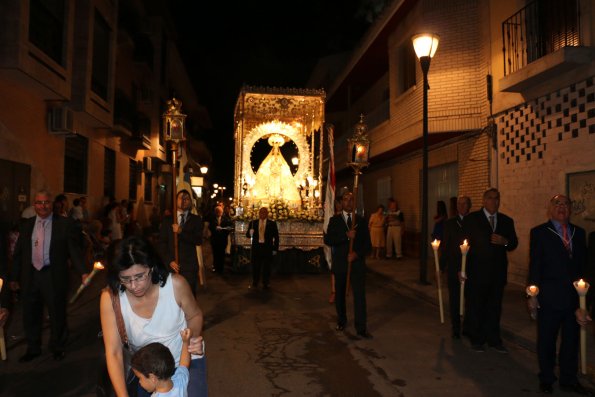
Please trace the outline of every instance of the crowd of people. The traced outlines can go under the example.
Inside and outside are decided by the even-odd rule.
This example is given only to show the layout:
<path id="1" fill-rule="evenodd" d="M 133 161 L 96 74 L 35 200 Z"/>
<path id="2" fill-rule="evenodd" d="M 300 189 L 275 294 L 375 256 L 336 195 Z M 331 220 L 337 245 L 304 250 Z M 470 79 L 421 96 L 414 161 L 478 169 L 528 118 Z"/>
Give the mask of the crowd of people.
<path id="1" fill-rule="evenodd" d="M 41 355 L 43 311 L 48 310 L 50 325 L 49 349 L 55 361 L 64 359 L 68 339 L 67 314 L 68 283 L 73 270 L 84 283 L 94 261 L 106 262 L 108 287 L 101 293 L 100 310 L 108 373 L 116 395 L 122 396 L 183 391 L 196 396 L 207 396 L 205 345 L 202 337 L 203 315 L 196 297 L 203 240 L 208 237 L 213 251 L 213 272 L 222 273 L 233 222 L 229 209 L 217 206 L 204 216 L 193 209 L 191 191 L 178 191 L 176 216 L 152 214 L 149 231 L 158 237 L 157 242 L 144 236 L 135 219 L 134 204 L 123 201 L 109 200 L 95 219 L 90 218 L 85 196 L 75 199 L 71 209 L 66 195 L 53 196 L 43 189 L 35 194 L 32 207 L 24 210 L 20 224 L 9 233 L 6 244 L 0 244 L 1 251 L 0 277 L 10 282 L 0 296 L 0 327 L 9 317 L 14 294 L 18 293 L 27 348 L 19 362 L 29 362 Z M 508 273 L 507 253 L 515 249 L 519 243 L 513 219 L 500 211 L 500 192 L 492 187 L 483 193 L 481 208 L 473 212 L 470 197 L 463 195 L 450 200 L 450 218 L 445 201 L 438 201 L 431 238 L 441 241 L 439 253 L 441 268 L 447 274 L 452 338 L 468 337 L 473 352 L 482 353 L 488 348 L 500 353 L 508 353 L 500 332 L 503 295 Z M 528 296 L 527 306 L 538 322 L 537 346 L 540 391 L 549 395 L 558 380 L 560 389 L 581 394 L 589 393 L 578 381 L 579 330 L 591 321 L 590 313 L 580 307 L 573 282 L 587 276 L 587 240 L 584 229 L 570 223 L 571 203 L 569 197 L 559 194 L 548 200 L 548 221 L 531 229 L 528 285 L 538 292 Z M 343 333 L 348 325 L 347 298 L 353 291 L 353 323 L 358 339 L 372 339 L 367 323 L 366 284 L 366 258 L 403 258 L 402 239 L 406 219 L 396 200 L 390 197 L 386 209 L 380 204 L 367 220 L 354 211 L 353 194 L 347 191 L 335 202 L 335 214 L 330 220 L 323 240 L 332 250 L 333 300 L 337 318 L 335 330 Z M 276 222 L 268 218 L 268 208 L 261 207 L 258 219 L 249 222 L 246 234 L 251 240 L 252 289 L 270 289 L 273 260 L 279 249 L 279 234 Z M 466 269 L 462 269 L 462 246 L 465 241 L 471 248 L 466 255 Z M 464 293 L 464 317 L 460 311 L 462 285 L 466 286 Z"/>

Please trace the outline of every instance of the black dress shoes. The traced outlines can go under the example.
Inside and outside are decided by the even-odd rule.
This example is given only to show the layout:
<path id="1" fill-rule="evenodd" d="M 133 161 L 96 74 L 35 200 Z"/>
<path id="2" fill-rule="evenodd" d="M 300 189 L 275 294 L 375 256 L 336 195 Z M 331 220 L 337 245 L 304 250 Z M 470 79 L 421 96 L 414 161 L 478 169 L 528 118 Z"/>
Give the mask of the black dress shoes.
<path id="1" fill-rule="evenodd" d="M 339 323 L 339 324 L 336 325 L 335 330 L 340 332 L 344 331 L 345 327 L 345 325 Z"/>
<path id="2" fill-rule="evenodd" d="M 31 353 L 33 352 L 27 352 L 26 354 L 20 357 L 18 361 L 21 363 L 24 363 L 32 361 L 32 360 L 41 355 L 41 353 L 39 352 Z"/>
<path id="3" fill-rule="evenodd" d="M 53 358 L 55 361 L 59 361 L 63 360 L 65 356 L 65 352 L 60 350 L 58 350 L 53 352 Z"/>
<path id="4" fill-rule="evenodd" d="M 545 383 L 541 382 L 539 388 L 541 393 L 546 394 L 551 394 L 553 393 L 553 389 L 552 384 L 548 383 Z"/>
<path id="5" fill-rule="evenodd" d="M 357 332 L 357 336 L 362 339 L 372 339 L 373 337 L 370 333 L 364 330 L 364 331 Z"/>
<path id="6" fill-rule="evenodd" d="M 579 383 L 575 383 L 577 384 L 568 385 L 560 384 L 560 390 L 571 393 L 575 393 L 580 395 L 591 396 L 592 394 Z"/>

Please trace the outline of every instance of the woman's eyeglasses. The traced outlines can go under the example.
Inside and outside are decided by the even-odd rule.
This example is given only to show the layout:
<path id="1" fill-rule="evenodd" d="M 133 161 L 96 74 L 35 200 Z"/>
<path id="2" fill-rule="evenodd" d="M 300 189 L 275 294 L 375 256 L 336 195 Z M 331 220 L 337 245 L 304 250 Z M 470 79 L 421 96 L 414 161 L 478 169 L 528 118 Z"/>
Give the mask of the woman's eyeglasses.
<path id="1" fill-rule="evenodd" d="M 136 282 L 142 282 L 146 281 L 150 274 L 152 270 L 153 269 L 149 269 L 147 272 L 129 277 L 119 277 L 120 283 L 124 285 L 131 285 Z"/>

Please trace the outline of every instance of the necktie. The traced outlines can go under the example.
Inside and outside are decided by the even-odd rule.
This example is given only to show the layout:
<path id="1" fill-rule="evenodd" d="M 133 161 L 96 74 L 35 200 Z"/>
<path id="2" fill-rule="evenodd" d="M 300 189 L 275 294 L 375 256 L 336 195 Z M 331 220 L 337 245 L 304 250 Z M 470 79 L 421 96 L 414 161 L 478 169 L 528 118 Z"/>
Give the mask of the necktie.
<path id="1" fill-rule="evenodd" d="M 186 213 L 181 213 L 180 218 L 180 227 L 181 227 L 185 224 L 186 218 Z"/>
<path id="2" fill-rule="evenodd" d="M 260 243 L 264 243 L 265 231 L 265 221 L 260 220 L 259 223 L 259 241 Z"/>
<path id="3" fill-rule="evenodd" d="M 45 220 L 39 220 L 36 230 L 35 235 L 33 254 L 33 265 L 37 270 L 41 270 L 44 266 L 44 237 L 45 232 L 44 228 L 45 224 Z"/>
<path id="4" fill-rule="evenodd" d="M 350 230 L 352 226 L 352 220 L 351 215 L 352 214 L 348 213 L 347 221 L 347 225 Z"/>
<path id="5" fill-rule="evenodd" d="M 494 215 L 490 215 L 489 217 L 489 221 L 493 232 L 494 230 L 495 232 L 495 217 Z"/>
<path id="6" fill-rule="evenodd" d="M 563 238 L 562 238 L 565 249 L 569 252 L 571 252 L 570 240 L 568 236 L 567 226 L 566 225 L 562 225 L 562 230 Z"/>

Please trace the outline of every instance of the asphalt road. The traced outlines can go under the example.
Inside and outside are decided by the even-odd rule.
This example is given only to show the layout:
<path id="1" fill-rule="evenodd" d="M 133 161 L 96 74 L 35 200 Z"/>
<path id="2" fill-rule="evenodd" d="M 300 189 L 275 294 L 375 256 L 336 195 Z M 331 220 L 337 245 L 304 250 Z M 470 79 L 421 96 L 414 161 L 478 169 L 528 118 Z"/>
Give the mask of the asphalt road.
<path id="1" fill-rule="evenodd" d="M 404 291 L 398 290 L 393 283 L 376 274 L 369 274 L 367 287 L 369 330 L 375 338 L 371 340 L 357 340 L 352 324 L 352 305 L 347 306 L 349 323 L 345 333 L 335 333 L 334 306 L 328 303 L 329 274 L 273 276 L 270 291 L 248 290 L 250 276 L 243 274 L 215 275 L 208 273 L 208 287 L 199 291 L 198 300 L 205 314 L 205 330 L 209 391 L 213 397 L 268 396 L 496 396 L 524 396 L 537 394 L 537 361 L 535 355 L 521 347 L 508 344 L 510 354 L 501 354 L 493 350 L 482 353 L 471 352 L 467 341 L 450 339 L 447 324 L 440 324 L 435 307 Z M 25 349 L 17 324 L 7 327 L 9 342 L 9 360 L 0 363 L 0 395 L 4 397 L 51 396 L 94 396 L 103 350 L 99 333 L 98 300 L 101 276 L 70 309 L 71 338 L 66 358 L 61 363 L 54 362 L 48 352 L 27 365 L 16 362 Z M 556 389 L 556 395 L 565 395 Z"/>

